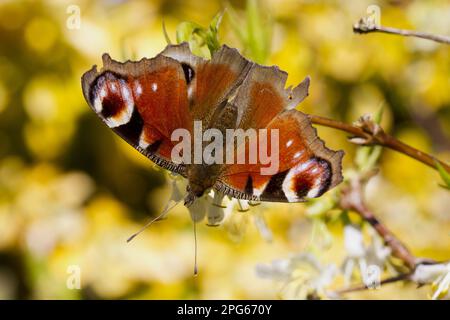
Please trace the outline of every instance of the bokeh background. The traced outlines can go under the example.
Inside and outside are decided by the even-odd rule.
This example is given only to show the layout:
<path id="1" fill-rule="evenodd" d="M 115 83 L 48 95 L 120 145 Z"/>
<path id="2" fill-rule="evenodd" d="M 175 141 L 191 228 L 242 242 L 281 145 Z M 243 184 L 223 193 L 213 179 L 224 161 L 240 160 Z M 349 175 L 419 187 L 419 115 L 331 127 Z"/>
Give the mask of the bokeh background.
<path id="1" fill-rule="evenodd" d="M 88 107 L 82 95 L 79 77 L 94 64 L 101 64 L 101 54 L 107 52 L 117 60 L 153 57 L 167 45 L 161 26 L 164 19 L 169 36 L 174 40 L 177 24 L 190 20 L 206 27 L 214 15 L 225 7 L 232 8 L 234 23 L 226 10 L 219 33 L 221 42 L 237 48 L 251 57 L 239 38 L 236 26 L 246 21 L 245 1 L 86 1 L 4 1 L 0 3 L 0 299 L 68 299 L 123 298 L 148 299 L 285 298 L 280 281 L 258 277 L 255 266 L 311 250 L 322 263 L 333 263 L 339 268 L 346 256 L 342 223 L 321 224 L 309 215 L 304 204 L 265 204 L 257 210 L 229 213 L 223 224 L 214 228 L 198 223 L 199 276 L 193 277 L 194 245 L 192 223 L 187 210 L 181 205 L 130 243 L 124 241 L 150 218 L 158 214 L 169 198 L 171 181 L 167 174 L 114 135 Z M 278 65 L 289 73 L 288 84 L 296 84 L 309 74 L 312 79 L 310 96 L 298 107 L 302 111 L 350 122 L 365 113 L 376 113 L 384 105 L 383 127 L 401 140 L 448 161 L 450 156 L 450 47 L 429 41 L 380 34 L 356 35 L 352 33 L 352 24 L 365 15 L 368 4 L 379 4 L 383 25 L 450 35 L 450 3 L 446 1 L 355 1 L 265 0 L 257 4 L 269 34 L 264 63 Z M 384 149 L 380 161 L 380 173 L 370 182 L 367 194 L 369 204 L 379 216 L 416 255 L 441 260 L 450 259 L 450 193 L 439 186 L 440 178 L 435 171 L 400 154 Z M 428 298 L 430 289 L 400 283 L 384 286 L 380 289 L 350 294 L 348 298 Z M 346 134 L 319 127 L 319 133 L 331 148 L 346 150 L 344 167 L 353 168 L 356 147 L 346 141 Z M 81 288 L 72 290 L 66 286 L 72 265 L 81 269 Z M 72 12 L 69 5 L 76 5 L 80 10 L 81 24 L 79 29 L 70 29 L 66 23 Z M 342 287 L 343 280 L 337 276 L 334 287 Z"/>

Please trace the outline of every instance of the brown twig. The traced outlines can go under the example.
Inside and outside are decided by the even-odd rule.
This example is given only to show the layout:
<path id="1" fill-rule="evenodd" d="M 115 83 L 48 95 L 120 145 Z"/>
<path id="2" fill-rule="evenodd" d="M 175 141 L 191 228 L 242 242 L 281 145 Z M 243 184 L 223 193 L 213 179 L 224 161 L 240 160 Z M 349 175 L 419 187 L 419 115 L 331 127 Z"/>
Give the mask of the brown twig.
<path id="1" fill-rule="evenodd" d="M 401 29 L 390 27 L 385 27 L 380 25 L 376 25 L 368 22 L 369 20 L 365 18 L 361 18 L 353 27 L 353 31 L 356 33 L 363 34 L 374 32 L 378 32 L 398 35 L 411 37 L 415 37 L 430 40 L 437 42 L 446 44 L 450 44 L 450 37 L 442 35 L 436 35 L 429 33 L 410 30 Z"/>
<path id="2" fill-rule="evenodd" d="M 398 282 L 399 281 L 409 280 L 410 276 L 411 278 L 411 273 L 404 273 L 406 274 L 402 274 L 392 277 L 380 281 L 379 285 L 381 285 Z M 347 288 L 339 289 L 333 292 L 339 295 L 354 292 L 361 291 L 369 289 L 366 285 L 360 285 L 356 286 Z"/>
<path id="3" fill-rule="evenodd" d="M 437 170 L 436 161 L 437 161 L 450 173 L 450 166 L 446 163 L 426 153 L 404 143 L 398 140 L 394 137 L 384 132 L 381 127 L 374 123 L 367 117 L 362 117 L 357 125 L 351 125 L 338 121 L 314 115 L 309 115 L 311 123 L 340 130 L 351 134 L 352 136 L 350 140 L 355 143 L 363 145 L 380 145 L 404 154 L 421 162 Z"/>
<path id="4" fill-rule="evenodd" d="M 368 178 L 359 176 L 350 179 L 349 183 L 342 190 L 342 195 L 340 198 L 340 204 L 343 209 L 351 210 L 357 213 L 374 228 L 381 238 L 382 237 L 386 245 L 390 247 L 392 255 L 402 260 L 405 265 L 410 269 L 410 273 L 404 273 L 394 277 L 383 280 L 380 284 L 383 284 L 410 279 L 419 264 L 426 262 L 427 263 L 436 263 L 432 260 L 427 261 L 416 258 L 402 242 L 383 224 L 378 220 L 374 214 L 366 204 L 364 200 L 363 190 Z M 398 140 L 384 131 L 381 127 L 366 116 L 362 117 L 356 125 L 351 125 L 338 121 L 317 116 L 311 115 L 310 118 L 312 123 L 337 129 L 351 134 L 350 141 L 363 145 L 378 145 L 383 146 L 404 154 L 421 162 L 435 169 L 438 169 L 436 163 L 441 164 L 444 169 L 450 172 L 450 166 L 428 154 L 406 144 Z M 450 37 L 422 32 L 386 27 L 372 23 L 370 19 L 366 18 L 361 18 L 357 24 L 353 27 L 354 32 L 363 34 L 373 32 L 379 32 L 404 36 L 421 38 L 446 44 L 450 44 Z M 338 290 L 336 293 L 340 294 L 363 290 L 367 289 L 366 285 Z"/>
<path id="5" fill-rule="evenodd" d="M 388 228 L 377 219 L 373 212 L 369 209 L 364 200 L 363 189 L 366 182 L 359 177 L 355 177 L 350 180 L 348 185 L 342 189 L 342 195 L 340 199 L 340 206 L 344 209 L 353 211 L 360 215 L 364 220 L 370 224 L 384 241 L 386 245 L 390 247 L 393 255 L 403 261 L 406 266 L 413 271 L 418 261 L 414 255 L 409 250 Z"/>

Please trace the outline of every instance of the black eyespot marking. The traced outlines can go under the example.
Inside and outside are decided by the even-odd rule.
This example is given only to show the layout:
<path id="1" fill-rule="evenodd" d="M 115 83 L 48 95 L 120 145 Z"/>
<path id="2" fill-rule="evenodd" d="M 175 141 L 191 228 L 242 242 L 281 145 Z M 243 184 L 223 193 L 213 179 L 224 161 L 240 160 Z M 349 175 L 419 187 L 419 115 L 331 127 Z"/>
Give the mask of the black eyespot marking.
<path id="1" fill-rule="evenodd" d="M 307 196 L 308 192 L 310 191 L 313 186 L 313 182 L 312 177 L 310 177 L 306 175 L 299 175 L 301 176 L 294 177 L 294 186 L 297 197 L 301 199 Z"/>
<path id="2" fill-rule="evenodd" d="M 122 76 L 116 73 L 109 71 L 105 71 L 97 76 L 90 86 L 89 91 L 89 102 L 93 107 L 96 96 L 99 92 L 100 89 L 104 86 L 106 81 L 114 81 L 120 79 L 124 79 Z"/>
<path id="3" fill-rule="evenodd" d="M 186 82 L 188 85 L 191 82 L 195 75 L 195 73 L 193 69 L 189 64 L 185 63 L 181 63 L 182 68 L 185 76 Z"/>
<path id="4" fill-rule="evenodd" d="M 293 178 L 293 187 L 296 193 L 299 198 L 303 198 L 307 196 L 309 191 L 315 186 L 315 182 L 318 178 L 320 182 L 317 193 L 314 197 L 318 197 L 328 190 L 331 184 L 332 175 L 332 171 L 330 163 L 326 160 L 318 157 L 314 157 L 309 160 L 315 164 L 310 167 L 310 169 L 303 172 Z M 309 171 L 313 168 L 317 168 L 319 165 L 320 169 L 316 174 Z"/>
<path id="5" fill-rule="evenodd" d="M 101 112 L 102 116 L 106 119 L 118 115 L 124 108 L 125 110 L 125 105 L 123 100 L 121 96 L 117 94 L 109 93 L 108 95 L 103 98 L 102 104 L 102 108 Z"/>
<path id="6" fill-rule="evenodd" d="M 253 193 L 253 182 L 252 177 L 253 176 L 249 175 L 248 176 L 244 190 L 244 193 L 252 195 Z"/>
<path id="7" fill-rule="evenodd" d="M 115 133 L 116 132 L 123 138 L 134 145 L 138 145 L 139 143 L 140 136 L 142 132 L 143 128 L 143 120 L 136 107 L 135 107 L 133 111 L 132 115 L 128 123 L 122 125 L 114 128 Z"/>
<path id="8" fill-rule="evenodd" d="M 287 201 L 287 198 L 282 189 L 283 182 L 285 178 L 289 171 L 290 170 L 285 170 L 287 171 L 280 172 L 271 177 L 269 182 L 263 192 L 261 196 L 264 200 L 265 197 L 272 198 L 276 198 L 282 200 Z"/>
<path id="9" fill-rule="evenodd" d="M 157 152 L 157 151 L 162 143 L 162 140 L 158 140 L 156 141 L 147 147 L 146 150 L 151 153 L 153 153 Z"/>

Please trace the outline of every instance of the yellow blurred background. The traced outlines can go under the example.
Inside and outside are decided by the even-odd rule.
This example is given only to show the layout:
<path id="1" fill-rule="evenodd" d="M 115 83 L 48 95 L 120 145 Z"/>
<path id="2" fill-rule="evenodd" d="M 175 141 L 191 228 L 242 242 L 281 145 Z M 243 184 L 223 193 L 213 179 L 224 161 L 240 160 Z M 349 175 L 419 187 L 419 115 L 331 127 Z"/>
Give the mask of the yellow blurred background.
<path id="1" fill-rule="evenodd" d="M 169 35 L 174 41 L 176 26 L 183 21 L 193 21 L 206 27 L 215 14 L 227 6 L 245 22 L 245 1 L 131 1 L 111 0 L 33 1 L 0 1 L 0 299 L 93 299 L 97 298 L 168 299 L 237 299 L 287 298 L 282 282 L 257 276 L 256 266 L 311 250 L 321 263 L 341 266 L 346 254 L 343 242 L 343 228 L 341 223 L 324 224 L 305 212 L 306 204 L 265 204 L 248 212 L 233 211 L 220 227 L 208 227 L 203 223 L 198 224 L 199 276 L 193 277 L 194 247 L 192 224 L 187 210 L 181 205 L 130 243 L 126 239 L 163 208 L 170 196 L 170 181 L 167 174 L 114 135 L 89 108 L 82 95 L 79 77 L 94 64 L 101 65 L 101 56 L 105 51 L 118 61 L 154 56 L 167 45 L 161 28 L 163 18 Z M 380 34 L 354 35 L 351 27 L 365 12 L 370 3 L 380 5 L 382 25 L 450 35 L 450 2 L 443 1 L 354 1 L 266 0 L 259 3 L 260 12 L 270 28 L 271 39 L 266 64 L 275 64 L 289 73 L 288 84 L 297 84 L 308 74 L 312 78 L 310 95 L 298 110 L 352 123 L 363 113 L 376 113 L 384 105 L 383 127 L 401 140 L 448 161 L 450 156 L 450 47 L 429 41 Z M 384 149 L 380 162 L 381 171 L 369 184 L 367 194 L 369 204 L 384 223 L 418 255 L 443 261 L 450 259 L 450 193 L 439 186 L 440 178 L 435 171 L 400 154 Z M 390 299 L 429 298 L 429 287 L 417 289 L 413 284 L 397 283 L 373 290 L 349 294 L 348 298 Z M 326 128 L 317 129 L 330 148 L 346 150 L 345 170 L 353 166 L 356 147 L 346 141 L 346 135 Z M 220 28 L 220 41 L 246 52 L 234 30 L 227 10 Z M 66 285 L 73 266 L 80 268 L 81 289 Z M 71 19 L 78 9 L 80 20 L 79 29 Z M 343 285 L 342 274 L 332 283 L 337 289 Z"/>

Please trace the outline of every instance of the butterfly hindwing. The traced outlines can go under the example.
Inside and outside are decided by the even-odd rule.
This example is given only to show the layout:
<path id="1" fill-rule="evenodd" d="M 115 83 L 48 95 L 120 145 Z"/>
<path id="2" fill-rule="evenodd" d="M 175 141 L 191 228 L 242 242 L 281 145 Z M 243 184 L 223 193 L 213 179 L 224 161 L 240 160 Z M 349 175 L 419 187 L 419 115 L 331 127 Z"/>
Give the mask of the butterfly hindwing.
<path id="1" fill-rule="evenodd" d="M 267 129 L 267 140 L 261 141 L 258 136 L 256 143 L 258 149 L 271 150 L 271 130 L 277 129 L 279 138 L 277 147 L 279 160 L 277 171 L 269 174 L 262 174 L 261 169 L 265 167 L 258 158 L 257 163 L 248 163 L 250 147 L 249 140 L 241 150 L 236 144 L 236 153 L 245 152 L 246 164 L 230 164 L 225 167 L 215 186 L 216 190 L 234 197 L 243 199 L 282 202 L 299 202 L 319 196 L 342 181 L 341 169 L 342 151 L 335 152 L 325 147 L 323 141 L 319 139 L 315 130 L 306 115 L 292 108 L 308 95 L 309 78 L 305 79 L 301 84 L 291 91 L 283 89 L 287 74 L 275 68 L 263 67 L 256 65 L 250 70 L 250 75 L 240 88 L 233 102 L 238 107 L 238 127 L 244 128 Z"/>
<path id="2" fill-rule="evenodd" d="M 285 89 L 285 85 L 287 78 L 287 73 L 274 66 L 270 67 L 254 64 L 248 74 L 246 79 L 239 89 L 233 102 L 238 107 L 237 127 L 245 129 L 251 128 L 256 129 L 265 128 L 274 117 L 283 110 L 292 108 L 305 99 L 308 94 L 309 83 L 310 81 L 308 77 L 294 89 Z"/>

